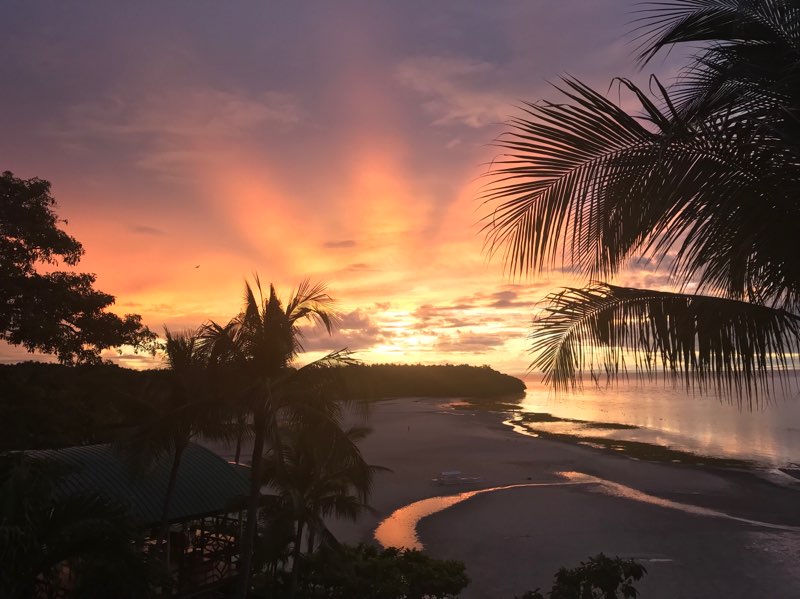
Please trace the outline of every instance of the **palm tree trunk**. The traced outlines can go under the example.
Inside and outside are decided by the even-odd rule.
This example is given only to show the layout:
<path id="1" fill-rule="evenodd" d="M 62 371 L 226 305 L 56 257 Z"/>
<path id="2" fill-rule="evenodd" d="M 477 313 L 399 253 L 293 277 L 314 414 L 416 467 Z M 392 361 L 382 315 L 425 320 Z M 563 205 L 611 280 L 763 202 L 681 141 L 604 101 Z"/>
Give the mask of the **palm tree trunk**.
<path id="1" fill-rule="evenodd" d="M 255 432 L 251 466 L 251 484 L 247 507 L 247 519 L 240 547 L 239 576 L 238 584 L 235 596 L 239 599 L 246 599 L 249 591 L 253 552 L 257 527 L 257 521 L 258 505 L 260 497 L 264 447 L 269 413 L 266 405 L 254 412 L 254 422 Z"/>
<path id="2" fill-rule="evenodd" d="M 241 414 L 236 417 L 237 423 L 237 427 L 238 431 L 234 462 L 238 464 L 240 463 L 242 444 L 244 433 L 245 427 L 247 423 L 247 416 L 242 416 Z"/>
<path id="3" fill-rule="evenodd" d="M 177 476 L 182 456 L 187 444 L 186 442 L 175 443 L 173 460 L 163 505 L 161 519 L 157 541 L 159 546 L 167 538 L 169 526 L 168 515 L 174 493 L 177 480 Z"/>
<path id="4" fill-rule="evenodd" d="M 314 549 L 315 541 L 315 532 L 314 528 L 310 527 L 309 528 L 307 544 L 307 553 L 313 553 Z"/>
<path id="5" fill-rule="evenodd" d="M 299 564 L 301 553 L 302 539 L 304 524 L 302 518 L 298 518 L 296 532 L 293 549 L 292 575 L 289 597 L 294 598 L 296 594 L 298 584 L 300 568 Z"/>
<path id="6" fill-rule="evenodd" d="M 169 573 L 170 566 L 170 549 L 168 540 L 169 528 L 169 512 L 177 481 L 177 476 L 183 453 L 188 442 L 175 443 L 173 460 L 162 509 L 161 520 L 159 527 L 157 538 L 157 549 Z M 172 590 L 173 579 L 170 574 L 165 584 L 169 594 Z"/>
<path id="7" fill-rule="evenodd" d="M 242 433 L 240 432 L 237 437 L 237 441 L 236 445 L 234 462 L 237 464 L 241 463 L 240 462 L 241 451 L 242 441 Z"/>

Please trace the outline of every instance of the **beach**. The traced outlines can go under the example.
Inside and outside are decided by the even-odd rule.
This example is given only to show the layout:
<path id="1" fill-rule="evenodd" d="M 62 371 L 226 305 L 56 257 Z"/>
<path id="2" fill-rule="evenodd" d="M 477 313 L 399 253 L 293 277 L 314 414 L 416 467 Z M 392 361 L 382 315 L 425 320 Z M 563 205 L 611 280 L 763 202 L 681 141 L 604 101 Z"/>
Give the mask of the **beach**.
<path id="1" fill-rule="evenodd" d="M 417 540 L 432 557 L 463 560 L 472 582 L 461 596 L 467 598 L 509 598 L 535 588 L 549 590 L 554 572 L 561 566 L 573 566 L 598 553 L 640 560 L 649 572 L 637 587 L 645 598 L 714 597 L 750 597 L 795 598 L 800 596 L 800 484 L 789 478 L 771 481 L 756 473 L 683 464 L 652 463 L 571 443 L 527 437 L 503 424 L 503 413 L 453 408 L 444 400 L 410 398 L 374 402 L 368 421 L 374 432 L 360 444 L 367 462 L 392 469 L 378 474 L 370 503 L 376 512 L 363 515 L 357 523 L 331 522 L 331 528 L 340 540 L 350 543 L 374 542 L 374 530 L 396 510 L 427 498 L 498 487 L 513 487 L 480 493 L 421 519 L 416 526 Z M 430 479 L 450 469 L 481 478 L 478 482 L 440 486 Z"/>

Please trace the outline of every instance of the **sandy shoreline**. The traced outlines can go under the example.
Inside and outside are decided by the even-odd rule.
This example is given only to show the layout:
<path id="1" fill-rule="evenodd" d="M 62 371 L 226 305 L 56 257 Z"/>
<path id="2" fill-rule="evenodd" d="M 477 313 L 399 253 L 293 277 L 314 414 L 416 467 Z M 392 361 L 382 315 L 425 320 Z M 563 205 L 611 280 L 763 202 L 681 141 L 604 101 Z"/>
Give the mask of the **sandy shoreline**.
<path id="1" fill-rule="evenodd" d="M 518 488 L 481 494 L 420 521 L 418 534 L 427 551 L 438 557 L 464 560 L 472 581 L 463 598 L 508 597 L 539 586 L 549 588 L 552 575 L 560 565 L 572 565 L 599 552 L 641 559 L 650 572 L 640 587 L 644 597 L 800 597 L 800 532 L 693 513 L 640 499 L 644 496 L 666 501 L 665 505 L 689 505 L 743 519 L 790 527 L 800 526 L 797 488 L 782 488 L 745 473 L 688 466 L 644 462 L 567 443 L 525 437 L 502 425 L 501 414 L 448 409 L 440 399 L 399 399 L 374 403 L 369 422 L 374 431 L 361 445 L 367 461 L 393 470 L 378 475 L 371 503 L 377 514 L 362 516 L 356 524 L 332 522 L 334 533 L 345 542 L 369 542 L 380 521 L 397 509 L 424 498 L 468 490 L 525 483 L 564 481 L 557 473 L 573 470 L 639 492 L 639 498 L 622 497 L 600 484 L 572 486 Z M 443 487 L 429 481 L 439 472 L 454 469 L 483 478 L 478 485 Z"/>

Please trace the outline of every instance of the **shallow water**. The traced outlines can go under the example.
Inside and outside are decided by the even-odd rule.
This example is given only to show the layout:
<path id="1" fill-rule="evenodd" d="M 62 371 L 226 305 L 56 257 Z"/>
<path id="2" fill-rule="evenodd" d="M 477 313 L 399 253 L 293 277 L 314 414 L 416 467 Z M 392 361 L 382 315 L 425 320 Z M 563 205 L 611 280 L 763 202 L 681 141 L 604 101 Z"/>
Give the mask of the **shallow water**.
<path id="1" fill-rule="evenodd" d="M 528 382 L 528 391 L 520 406 L 521 412 L 548 413 L 556 417 L 595 422 L 633 425 L 639 428 L 619 430 L 567 422 L 531 423 L 530 427 L 549 432 L 646 442 L 704 455 L 752 460 L 767 466 L 783 466 L 800 461 L 800 399 L 797 392 L 779 393 L 750 407 L 708 396 L 690 395 L 669 385 L 637 382 L 612 388 L 599 388 L 588 382 L 579 393 L 555 394 L 540 383 Z"/>
<path id="2" fill-rule="evenodd" d="M 383 520 L 375 531 L 374 538 L 384 547 L 398 547 L 422 550 L 423 546 L 418 537 L 416 529 L 420 520 L 480 494 L 517 488 L 534 487 L 546 487 L 576 485 L 584 485 L 592 481 L 567 481 L 565 482 L 539 483 L 526 483 L 496 487 L 473 490 L 451 495 L 437 496 L 417 501 L 394 511 L 390 516 Z"/>
<path id="3" fill-rule="evenodd" d="M 572 486 L 579 485 L 607 495 L 678 511 L 698 516 L 725 519 L 763 528 L 791 532 L 800 532 L 800 527 L 789 526 L 739 517 L 720 511 L 657 497 L 618 483 L 579 472 L 570 471 L 557 473 L 563 482 L 527 483 L 480 489 L 449 495 L 437 496 L 417 501 L 394 511 L 390 516 L 383 520 L 375 531 L 374 538 L 384 547 L 401 547 L 421 550 L 424 548 L 417 534 L 417 526 L 421 520 L 481 494 L 499 492 L 511 489 Z"/>

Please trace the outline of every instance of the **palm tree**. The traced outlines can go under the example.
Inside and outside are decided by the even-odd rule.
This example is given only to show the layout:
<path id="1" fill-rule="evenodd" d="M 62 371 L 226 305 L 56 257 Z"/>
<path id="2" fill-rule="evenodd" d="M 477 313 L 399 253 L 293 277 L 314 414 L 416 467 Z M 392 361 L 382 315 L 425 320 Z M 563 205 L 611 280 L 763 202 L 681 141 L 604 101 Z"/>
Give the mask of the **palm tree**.
<path id="1" fill-rule="evenodd" d="M 143 554 L 136 549 L 134 528 L 122 505 L 94 493 L 59 493 L 59 481 L 65 473 L 54 464 L 16 454 L 3 456 L 0 467 L 0 596 L 4 599 L 20 599 L 57 591 L 64 582 L 60 576 L 68 566 L 71 580 L 66 582 L 74 591 L 90 596 L 145 597 L 151 594 L 150 571 Z"/>
<path id="2" fill-rule="evenodd" d="M 262 482 L 265 448 L 271 448 L 280 453 L 281 440 L 278 433 L 278 424 L 282 414 L 298 407 L 290 401 L 293 393 L 315 370 L 350 362 L 348 352 L 335 352 L 298 370 L 292 367 L 294 359 L 303 350 L 299 323 L 308 320 L 322 325 L 330 334 L 336 318 L 332 300 L 321 284 L 312 285 L 308 280 L 303 281 L 284 306 L 271 284 L 266 298 L 257 275 L 254 288 L 246 283 L 244 306 L 241 313 L 224 326 L 211 322 L 204 326 L 203 335 L 204 346 L 208 348 L 213 363 L 236 373 L 242 385 L 239 392 L 249 412 L 253 433 L 253 445 L 251 465 L 251 488 L 247 509 L 247 520 L 242 540 L 238 596 L 244 598 L 248 592 Z"/>
<path id="3" fill-rule="evenodd" d="M 279 493 L 280 502 L 292 515 L 295 525 L 292 547 L 292 563 L 290 597 L 295 595 L 299 578 L 303 536 L 307 528 L 307 552 L 311 553 L 315 548 L 317 539 L 332 539 L 324 518 L 346 518 L 355 521 L 362 512 L 370 509 L 367 503 L 371 489 L 374 473 L 382 468 L 367 464 L 356 444 L 371 431 L 364 427 L 352 427 L 343 431 L 339 418 L 320 417 L 326 410 L 304 410 L 301 419 L 281 428 L 279 434 L 281 438 L 280 454 L 276 447 L 265 460 L 264 481 Z"/>
<path id="4" fill-rule="evenodd" d="M 197 331 L 187 331 L 175 334 L 165 327 L 165 339 L 164 352 L 169 368 L 164 374 L 163 384 L 149 385 L 147 401 L 141 402 L 140 424 L 117 444 L 141 470 L 165 456 L 171 456 L 171 465 L 167 488 L 164 497 L 158 539 L 161 543 L 166 539 L 169 528 L 169 513 L 183 455 L 190 442 L 198 436 L 225 440 L 232 436 L 235 427 L 229 423 L 230 418 L 229 409 L 214 392 L 208 373 L 208 356 L 199 342 Z"/>
<path id="5" fill-rule="evenodd" d="M 494 208 L 484 221 L 489 253 L 501 251 L 512 275 L 527 275 L 560 264 L 592 281 L 615 276 L 623 267 L 642 261 L 667 271 L 679 294 L 628 288 L 598 282 L 552 294 L 532 333 L 535 366 L 557 389 L 577 385 L 583 371 L 615 378 L 630 358 L 638 370 L 651 374 L 660 368 L 682 378 L 686 384 L 751 398 L 770 389 L 772 372 L 785 372 L 800 347 L 800 266 L 793 242 L 800 223 L 800 7 L 790 0 L 676 0 L 645 5 L 639 15 L 639 58 L 644 64 L 662 49 L 685 41 L 704 45 L 670 91 L 652 77 L 655 99 L 627 79 L 616 80 L 621 89 L 632 93 L 642 110 L 633 116 L 575 78 L 564 78 L 559 88 L 567 102 L 528 104 L 498 145 L 507 151 L 500 159 L 484 199 Z"/>

